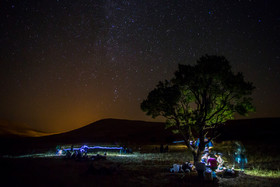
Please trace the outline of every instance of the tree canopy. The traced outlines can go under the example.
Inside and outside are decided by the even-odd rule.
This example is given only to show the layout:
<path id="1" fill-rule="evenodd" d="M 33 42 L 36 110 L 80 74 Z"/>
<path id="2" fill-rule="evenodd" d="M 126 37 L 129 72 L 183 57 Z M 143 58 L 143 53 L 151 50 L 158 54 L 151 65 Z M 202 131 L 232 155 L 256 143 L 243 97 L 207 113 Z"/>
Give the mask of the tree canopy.
<path id="1" fill-rule="evenodd" d="M 158 116 L 162 116 L 166 118 L 167 127 L 175 127 L 175 131 L 182 135 L 187 146 L 191 148 L 194 153 L 199 157 L 204 148 L 206 142 L 201 141 L 199 148 L 190 147 L 189 141 L 199 137 L 202 141 L 207 136 L 211 140 L 216 137 L 217 128 L 228 120 L 234 118 L 234 114 L 247 115 L 250 111 L 254 111 L 251 95 L 254 89 L 253 83 L 245 81 L 242 72 L 234 73 L 228 61 L 224 56 L 213 56 L 205 55 L 200 58 L 194 66 L 180 64 L 172 79 L 159 82 L 155 89 L 150 92 L 145 100 L 141 104 L 141 109 L 148 115 L 150 115 L 154 118 Z"/>

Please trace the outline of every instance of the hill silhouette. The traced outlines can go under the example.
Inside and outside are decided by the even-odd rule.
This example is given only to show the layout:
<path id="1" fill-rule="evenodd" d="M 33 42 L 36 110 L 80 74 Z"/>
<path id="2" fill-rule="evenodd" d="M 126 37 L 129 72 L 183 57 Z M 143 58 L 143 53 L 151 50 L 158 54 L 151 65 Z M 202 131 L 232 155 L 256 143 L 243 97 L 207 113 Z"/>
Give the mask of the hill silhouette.
<path id="1" fill-rule="evenodd" d="M 218 140 L 231 140 L 252 141 L 257 141 L 274 143 L 271 141 L 279 142 L 279 140 L 278 135 L 279 137 L 280 118 L 254 118 L 256 119 L 252 119 L 232 120 L 228 121 L 220 130 L 221 135 L 218 138 Z"/>
<path id="2" fill-rule="evenodd" d="M 171 131 L 165 129 L 165 123 L 159 122 L 154 122 L 138 121 L 119 119 L 103 119 L 80 128 L 67 132 L 59 134 L 43 137 L 39 138 L 43 140 L 54 141 L 65 143 L 89 143 L 93 142 L 104 143 L 135 143 L 139 144 L 154 143 L 158 143 L 162 142 L 166 143 L 171 142 L 177 138 L 178 138 L 178 135 L 174 135 Z"/>
<path id="3" fill-rule="evenodd" d="M 50 135 L 53 133 L 48 133 L 40 131 L 33 129 L 27 125 L 26 124 L 18 123 L 2 119 L 0 119 L 0 137 L 15 137 L 19 136 L 32 137 L 37 137 Z"/>
<path id="4" fill-rule="evenodd" d="M 59 134 L 37 138 L 35 138 L 37 142 L 56 144 L 88 144 L 92 143 L 105 144 L 135 144 L 139 145 L 150 144 L 169 144 L 176 140 L 182 140 L 180 134 L 173 134 L 170 129 L 165 129 L 165 123 L 161 122 L 152 122 L 116 119 L 103 119 L 80 128 L 67 132 Z M 231 140 L 250 141 L 260 141 L 262 142 L 274 140 L 278 137 L 278 127 L 280 123 L 280 118 L 257 118 L 254 119 L 230 120 L 219 130 L 221 134 L 217 139 L 217 141 Z"/>
<path id="5" fill-rule="evenodd" d="M 1 155 L 5 152 L 32 152 L 35 150 L 40 150 L 53 149 L 56 145 L 75 144 L 89 144 L 98 145 L 96 144 L 105 145 L 124 145 L 122 144 L 131 145 L 160 144 L 168 144 L 175 140 L 182 140 L 180 134 L 173 134 L 170 129 L 165 130 L 165 123 L 157 122 L 151 122 L 115 119 L 103 119 L 80 128 L 64 133 L 40 137 L 18 137 L 0 138 L 1 150 Z M 280 118 L 259 118 L 255 119 L 236 120 L 228 121 L 220 130 L 221 135 L 217 139 L 217 141 L 232 140 L 259 142 L 264 142 L 275 143 L 279 142 L 278 137 L 278 129 L 280 122 Z"/>

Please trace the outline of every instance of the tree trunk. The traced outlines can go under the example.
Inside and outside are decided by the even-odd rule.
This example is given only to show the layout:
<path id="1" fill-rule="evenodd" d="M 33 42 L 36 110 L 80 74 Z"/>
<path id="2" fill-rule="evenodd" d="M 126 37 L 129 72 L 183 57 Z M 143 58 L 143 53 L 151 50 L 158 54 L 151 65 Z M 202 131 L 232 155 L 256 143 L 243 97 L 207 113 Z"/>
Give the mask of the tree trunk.
<path id="1" fill-rule="evenodd" d="M 202 154 L 205 148 L 205 145 L 204 138 L 201 138 L 200 136 L 200 141 L 199 145 L 196 150 L 197 151 L 193 151 L 194 164 L 198 163 L 199 162 L 200 162 Z"/>
<path id="2" fill-rule="evenodd" d="M 193 153 L 194 165 L 196 165 L 199 161 L 199 159 L 196 153 L 194 151 Z"/>
<path id="3" fill-rule="evenodd" d="M 195 165 L 200 162 L 202 154 L 201 153 L 198 149 L 197 152 L 193 152 L 194 163 Z"/>

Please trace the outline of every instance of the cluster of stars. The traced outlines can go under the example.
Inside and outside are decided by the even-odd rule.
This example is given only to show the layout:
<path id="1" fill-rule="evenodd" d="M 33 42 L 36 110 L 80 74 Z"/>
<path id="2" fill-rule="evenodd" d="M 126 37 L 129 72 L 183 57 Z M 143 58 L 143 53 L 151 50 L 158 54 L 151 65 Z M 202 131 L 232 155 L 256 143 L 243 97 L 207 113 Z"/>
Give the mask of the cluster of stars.
<path id="1" fill-rule="evenodd" d="M 0 99 L 1 105 L 0 110 L 1 114 L 0 118 L 6 118 L 10 120 L 23 121 L 40 129 L 54 130 L 69 129 L 106 117 L 150 120 L 140 109 L 139 104 L 155 86 L 158 81 L 171 78 L 179 63 L 184 64 L 193 64 L 201 55 L 208 54 L 224 55 L 232 64 L 234 70 L 243 72 L 248 80 L 253 81 L 258 89 L 254 96 L 257 109 L 256 117 L 276 116 L 276 112 L 263 105 L 268 105 L 276 109 L 275 101 L 271 101 L 271 97 L 277 95 L 280 91 L 277 85 L 279 78 L 279 27 L 280 17 L 275 3 L 263 0 L 249 1 L 159 1 L 138 0 L 72 1 L 58 0 L 54 2 L 21 1 L 17 2 L 4 1 L 1 5 L 0 71 L 1 77 L 0 84 L 1 88 Z M 54 108 L 54 110 L 40 109 L 35 108 L 31 103 L 35 100 L 39 108 Z M 18 109 L 13 108 L 16 103 Z"/>

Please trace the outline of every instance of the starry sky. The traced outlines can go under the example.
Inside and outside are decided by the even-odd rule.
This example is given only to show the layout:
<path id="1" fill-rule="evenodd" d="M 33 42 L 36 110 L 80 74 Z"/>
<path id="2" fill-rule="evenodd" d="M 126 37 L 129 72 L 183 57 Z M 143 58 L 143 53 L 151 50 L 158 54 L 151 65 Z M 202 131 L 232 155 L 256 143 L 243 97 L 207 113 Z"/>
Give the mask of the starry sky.
<path id="1" fill-rule="evenodd" d="M 280 117 L 280 11 L 276 0 L 125 0 L 14 0 L 0 0 L 0 119 L 25 124 L 35 129 L 50 132 L 58 132 L 70 130 L 104 118 L 116 118 L 152 121 L 140 110 L 140 104 L 160 80 L 170 79 L 179 64 L 194 64 L 199 57 L 206 54 L 213 55 L 223 55 L 229 60 L 235 73 L 240 71 L 244 73 L 246 80 L 253 82 L 256 87 L 253 97 L 257 112 L 250 115 L 250 118 L 261 117 Z"/>

